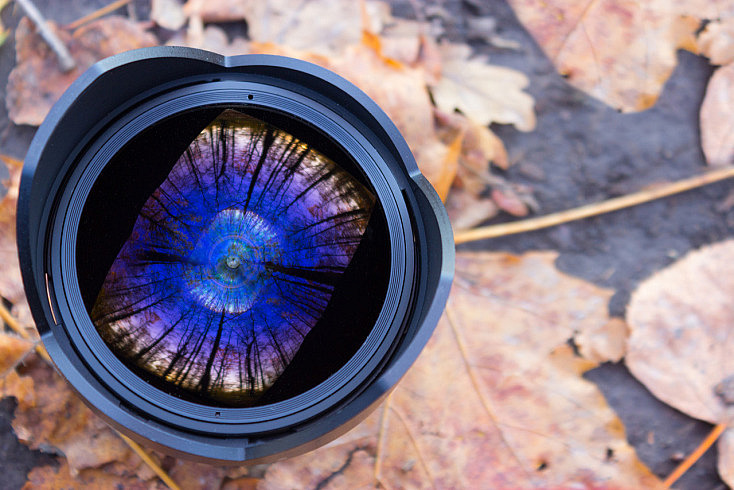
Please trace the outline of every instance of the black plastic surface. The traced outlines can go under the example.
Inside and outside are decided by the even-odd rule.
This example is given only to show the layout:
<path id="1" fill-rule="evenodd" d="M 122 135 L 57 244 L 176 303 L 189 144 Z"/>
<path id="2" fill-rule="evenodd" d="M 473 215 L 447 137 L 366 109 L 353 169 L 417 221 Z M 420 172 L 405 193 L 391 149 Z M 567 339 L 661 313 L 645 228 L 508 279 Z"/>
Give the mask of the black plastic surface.
<path id="1" fill-rule="evenodd" d="M 369 98 L 350 83 L 325 69 L 294 59 L 262 55 L 227 57 L 188 48 L 158 47 L 129 52 L 99 62 L 78 79 L 61 98 L 38 131 L 25 161 L 18 207 L 18 237 L 21 266 L 28 299 L 43 340 L 59 371 L 99 415 L 133 438 L 178 455 L 223 462 L 265 462 L 307 451 L 340 435 L 363 419 L 399 381 L 427 342 L 444 308 L 453 275 L 453 241 L 449 222 L 439 198 L 419 171 L 404 140 L 388 117 Z M 104 355 L 92 331 L 84 328 L 84 302 L 72 300 L 78 293 L 62 243 L 74 239 L 72 198 L 79 195 L 80 176 L 97 157 L 96 150 L 109 143 L 135 114 L 148 114 L 167 100 L 168 105 L 207 93 L 245 103 L 248 89 L 283 97 L 276 109 L 288 111 L 294 100 L 308 109 L 299 117 L 314 118 L 329 115 L 331 137 L 350 151 L 351 146 L 333 134 L 345 134 L 369 156 L 356 160 L 374 166 L 372 179 L 385 179 L 379 200 L 394 202 L 388 215 L 393 243 L 391 263 L 405 265 L 391 271 L 400 285 L 394 290 L 396 307 L 389 312 L 389 326 L 373 356 L 344 374 L 349 377 L 319 399 L 295 399 L 284 412 L 277 405 L 265 405 L 257 414 L 200 408 L 177 409 L 163 397 L 147 396 L 134 379 Z M 255 91 L 254 106 L 261 102 Z"/>

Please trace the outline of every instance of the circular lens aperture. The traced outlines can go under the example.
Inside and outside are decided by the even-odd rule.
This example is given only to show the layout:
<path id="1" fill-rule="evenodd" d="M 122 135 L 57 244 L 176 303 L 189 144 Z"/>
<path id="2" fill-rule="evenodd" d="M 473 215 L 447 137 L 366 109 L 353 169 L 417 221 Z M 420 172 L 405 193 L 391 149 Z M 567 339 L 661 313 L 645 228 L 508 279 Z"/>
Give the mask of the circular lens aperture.
<path id="1" fill-rule="evenodd" d="M 90 312 L 93 323 L 113 353 L 125 363 L 155 379 L 158 384 L 203 403 L 243 407 L 253 405 L 270 388 L 291 363 L 307 335 L 322 318 L 335 288 L 339 287 L 369 223 L 376 196 L 341 166 L 293 135 L 237 110 L 225 109 L 201 132 L 178 158 L 163 181 L 147 199 L 107 273 Z"/>

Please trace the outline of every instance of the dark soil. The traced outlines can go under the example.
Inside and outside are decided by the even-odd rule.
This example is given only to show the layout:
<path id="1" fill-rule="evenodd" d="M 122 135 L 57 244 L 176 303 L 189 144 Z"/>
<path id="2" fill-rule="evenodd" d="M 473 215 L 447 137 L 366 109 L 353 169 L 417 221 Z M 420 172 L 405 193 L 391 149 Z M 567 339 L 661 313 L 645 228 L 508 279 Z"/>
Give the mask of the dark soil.
<path id="1" fill-rule="evenodd" d="M 493 128 L 506 144 L 511 161 L 518 162 L 502 175 L 509 181 L 531 186 L 544 214 L 637 191 L 652 183 L 673 181 L 698 174 L 706 168 L 700 146 L 698 113 L 712 69 L 706 59 L 681 51 L 678 66 L 654 108 L 635 114 L 622 114 L 568 85 L 519 23 L 505 1 L 434 0 L 428 3 L 442 6 L 449 15 L 428 9 L 429 17 L 444 27 L 448 39 L 471 42 L 477 53 L 490 55 L 491 62 L 520 70 L 530 78 L 529 92 L 535 97 L 538 126 L 534 132 L 522 133 L 507 125 Z M 655 202 L 546 230 L 462 245 L 459 250 L 501 250 L 519 253 L 530 250 L 558 250 L 558 269 L 616 291 L 610 306 L 610 314 L 623 316 L 632 291 L 647 277 L 693 249 L 734 236 L 734 209 L 722 209 L 722 203 L 732 191 L 729 183 L 721 183 Z M 668 476 L 683 455 L 690 453 L 711 429 L 709 425 L 686 416 L 655 399 L 621 364 L 606 364 L 587 373 L 587 378 L 597 384 L 626 427 L 628 439 L 642 460 L 660 477 Z M 20 487 L 28 470 L 36 465 L 53 463 L 52 457 L 19 445 L 9 425 L 15 405 L 11 400 L 0 401 L 0 468 L 5 478 L 3 488 Z M 725 487 L 716 473 L 716 451 L 714 447 L 678 481 L 676 488 L 704 489 Z M 35 0 L 42 12 L 61 23 L 69 22 L 109 2 L 105 0 Z M 10 124 L 4 105 L 0 109 L 0 152 L 23 158 L 34 129 Z M 468 19 L 487 15 L 497 20 L 497 35 L 521 44 L 519 50 L 500 49 L 470 36 Z M 14 62 L 14 47 L 11 39 L 0 50 L 0 92 L 4 100 L 6 80 Z M 414 17 L 412 0 L 393 0 L 395 14 Z M 20 16 L 7 7 L 1 16 L 6 25 L 14 25 Z M 136 9 L 145 14 L 146 1 L 136 1 Z M 509 220 L 508 216 L 499 216 L 494 222 Z"/>
<path id="2" fill-rule="evenodd" d="M 543 214 L 558 211 L 634 192 L 652 183 L 669 182 L 698 174 L 706 168 L 699 137 L 699 109 L 713 68 L 706 59 L 680 51 L 679 64 L 653 108 L 636 114 L 622 114 L 568 85 L 517 20 L 504 1 L 459 4 L 465 19 L 467 15 L 489 15 L 497 20 L 498 34 L 521 44 L 521 51 L 510 51 L 475 42 L 476 52 L 489 55 L 492 63 L 508 66 L 524 72 L 530 79 L 529 92 L 536 98 L 537 130 L 524 134 L 507 125 L 493 128 L 506 144 L 510 160 L 518 162 L 503 175 L 511 182 L 531 185 Z M 623 317 L 631 293 L 641 281 L 695 248 L 734 236 L 734 210 L 721 210 L 721 204 L 731 192 L 731 184 L 725 182 L 611 214 L 548 229 L 463 245 L 459 250 L 503 250 L 517 253 L 533 250 L 558 250 L 558 269 L 616 291 L 610 305 L 610 314 Z M 621 364 L 606 364 L 589 372 L 586 377 L 597 384 L 625 425 L 629 442 L 654 473 L 664 478 L 678 465 L 680 456 L 689 454 L 712 428 L 709 424 L 690 418 L 657 400 Z M 689 489 L 725 488 L 716 471 L 717 449 L 712 448 L 674 486 Z M 461 38 L 462 25 L 455 25 L 455 35 Z M 497 217 L 494 222 L 506 221 L 509 217 Z"/>

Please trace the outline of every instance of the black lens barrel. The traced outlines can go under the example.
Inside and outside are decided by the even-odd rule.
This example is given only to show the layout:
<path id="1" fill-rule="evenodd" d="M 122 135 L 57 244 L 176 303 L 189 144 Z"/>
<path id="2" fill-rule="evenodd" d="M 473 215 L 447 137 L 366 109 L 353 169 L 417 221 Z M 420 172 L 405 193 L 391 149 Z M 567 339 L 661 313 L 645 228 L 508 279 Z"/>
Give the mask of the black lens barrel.
<path id="1" fill-rule="evenodd" d="M 126 435 L 175 455 L 215 462 L 267 462 L 311 450 L 349 430 L 379 404 L 410 367 L 430 337 L 445 306 L 453 276 L 454 248 L 449 220 L 438 196 L 422 174 L 399 131 L 375 102 L 350 83 L 326 69 L 295 59 L 265 55 L 224 56 L 190 48 L 158 47 L 131 51 L 99 62 L 82 75 L 57 102 L 37 132 L 25 161 L 18 204 L 18 247 L 26 293 L 40 335 L 57 368 L 94 411 Z M 90 320 L 89 298 L 82 299 L 85 281 L 96 274 L 94 265 L 80 266 L 92 252 L 96 235 L 102 241 L 106 232 L 86 228 L 84 217 L 114 183 L 102 183 L 104 172 L 144 132 L 182 115 L 219 108 L 236 108 L 293 125 L 305 137 L 323 137 L 322 147 L 348 155 L 365 184 L 374 192 L 386 225 L 378 230 L 389 252 L 386 293 L 380 314 L 365 341 L 344 365 L 317 386 L 305 386 L 304 392 L 263 405 L 243 408 L 202 404 L 165 391 L 113 356 Z M 337 311 L 349 313 L 350 305 L 342 305 Z M 338 295 L 332 301 L 346 301 Z"/>

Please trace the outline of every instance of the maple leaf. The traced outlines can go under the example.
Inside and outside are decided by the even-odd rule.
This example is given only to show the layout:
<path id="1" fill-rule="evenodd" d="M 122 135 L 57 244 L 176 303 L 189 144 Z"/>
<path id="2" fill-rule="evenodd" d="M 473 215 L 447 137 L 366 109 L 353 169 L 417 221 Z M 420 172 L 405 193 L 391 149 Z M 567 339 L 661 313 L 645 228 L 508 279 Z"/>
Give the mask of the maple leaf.
<path id="1" fill-rule="evenodd" d="M 731 307 L 731 295 L 734 290 L 734 240 L 728 240 L 690 253 L 670 266 L 643 282 L 631 297 L 627 313 L 627 319 L 631 330 L 628 342 L 626 363 L 633 375 L 639 380 L 659 399 L 689 416 L 715 424 L 731 422 L 731 408 L 734 403 L 734 360 L 731 355 L 734 350 L 734 312 Z M 734 430 L 729 426 L 719 440 L 719 474 L 728 485 L 734 485 Z"/>
<path id="2" fill-rule="evenodd" d="M 49 22 L 49 26 L 66 45 L 76 62 L 76 69 L 66 73 L 60 71 L 56 57 L 37 33 L 29 19 L 23 17 L 16 31 L 16 52 L 17 64 L 9 76 L 6 103 L 10 119 L 17 124 L 40 125 L 54 103 L 79 75 L 97 61 L 109 56 L 133 49 L 157 45 L 155 37 L 143 29 L 142 25 L 120 16 L 109 16 L 90 23 L 71 33 Z"/>
<path id="3" fill-rule="evenodd" d="M 448 113 L 458 109 L 471 120 L 482 125 L 488 125 L 494 122 L 504 124 L 512 124 L 522 131 L 531 131 L 536 125 L 533 98 L 522 90 L 528 85 L 528 79 L 524 74 L 512 69 L 488 64 L 486 60 L 471 56 L 472 50 L 468 45 L 458 44 L 440 45 L 443 62 L 442 75 L 439 81 L 431 86 L 432 95 L 438 107 Z"/>
<path id="4" fill-rule="evenodd" d="M 730 165 L 734 159 L 734 114 L 734 65 L 727 65 L 716 70 L 710 79 L 700 113 L 701 142 L 703 151 L 707 161 L 711 165 Z"/>
<path id="5" fill-rule="evenodd" d="M 612 292 L 559 273 L 552 264 L 557 254 L 547 252 L 513 256 L 499 253 L 458 254 L 457 277 L 445 315 L 424 352 L 378 412 L 348 434 L 328 446 L 302 456 L 270 466 L 262 488 L 290 488 L 306 486 L 325 488 L 351 488 L 382 483 L 384 487 L 487 488 L 530 486 L 613 485 L 634 488 L 655 486 L 657 479 L 638 461 L 632 448 L 626 443 L 622 426 L 595 386 L 579 375 L 597 364 L 576 356 L 566 341 L 578 332 L 607 324 L 607 303 Z"/>
<path id="6" fill-rule="evenodd" d="M 715 18 L 727 6 L 725 2 L 704 0 L 682 0 L 675 2 L 664 0 L 642 1 L 620 0 L 508 0 L 521 21 L 554 64 L 559 72 L 565 76 L 572 85 L 616 108 L 626 111 L 643 110 L 653 105 L 677 62 L 676 51 L 681 48 L 695 52 L 697 48 L 695 34 L 702 18 Z"/>

